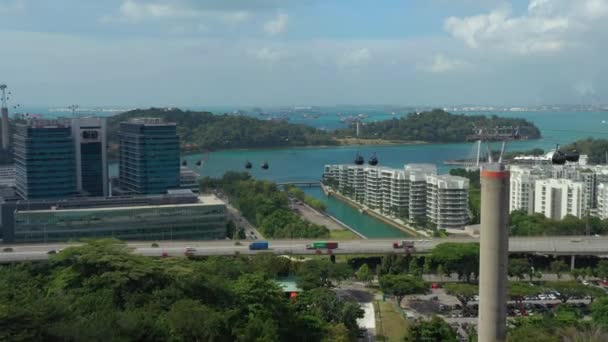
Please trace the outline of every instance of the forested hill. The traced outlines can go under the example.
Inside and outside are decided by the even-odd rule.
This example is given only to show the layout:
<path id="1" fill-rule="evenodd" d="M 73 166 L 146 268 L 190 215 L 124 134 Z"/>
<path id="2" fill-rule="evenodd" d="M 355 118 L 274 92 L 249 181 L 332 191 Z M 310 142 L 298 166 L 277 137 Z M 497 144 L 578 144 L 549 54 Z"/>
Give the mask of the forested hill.
<path id="1" fill-rule="evenodd" d="M 585 154 L 589 156 L 588 162 L 591 164 L 601 164 L 606 163 L 607 158 L 608 146 L 608 139 L 600 139 L 588 138 L 586 139 L 578 140 L 574 142 L 563 147 L 561 150 L 565 151 L 574 150 L 578 150 L 581 154 Z"/>
<path id="2" fill-rule="evenodd" d="M 360 133 L 360 138 L 411 141 L 440 142 L 464 142 L 467 136 L 473 134 L 473 127 L 484 128 L 493 128 L 497 126 L 511 126 L 520 128 L 520 134 L 531 139 L 541 138 L 540 130 L 532 123 L 524 119 L 493 116 L 452 114 L 439 109 L 431 111 L 419 113 L 411 113 L 405 117 L 375 122 L 366 123 Z M 338 137 L 355 136 L 355 126 L 335 132 Z"/>
<path id="3" fill-rule="evenodd" d="M 184 111 L 177 109 L 149 108 L 151 109 L 137 109 L 114 116 L 110 118 L 108 130 L 110 143 L 118 143 L 118 131 L 120 122 L 139 117 L 150 117 L 161 118 L 169 122 L 176 122 L 183 149 L 215 149 L 280 147 L 317 145 L 337 145 L 338 143 L 329 133 L 306 125 L 289 123 L 282 121 L 265 121 L 250 117 L 229 115 L 215 115 L 209 112 Z"/>

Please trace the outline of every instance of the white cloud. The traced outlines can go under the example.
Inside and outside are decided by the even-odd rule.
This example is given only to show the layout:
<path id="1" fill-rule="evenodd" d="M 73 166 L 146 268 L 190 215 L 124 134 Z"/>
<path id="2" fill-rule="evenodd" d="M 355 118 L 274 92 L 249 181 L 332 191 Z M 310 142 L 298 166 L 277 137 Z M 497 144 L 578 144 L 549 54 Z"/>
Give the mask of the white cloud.
<path id="1" fill-rule="evenodd" d="M 371 54 L 369 48 L 359 48 L 361 49 L 356 49 L 345 53 L 338 59 L 337 64 L 342 67 L 355 67 L 366 64 L 371 60 Z"/>
<path id="2" fill-rule="evenodd" d="M 461 40 L 469 47 L 475 49 L 497 49 L 521 55 L 540 54 L 551 54 L 577 44 L 580 37 L 586 32 L 597 29 L 601 18 L 608 17 L 608 0 L 530 0 L 526 13 L 520 16 L 514 16 L 509 6 L 503 6 L 484 14 L 462 18 L 450 17 L 444 23 L 445 30 L 455 37 Z"/>
<path id="3" fill-rule="evenodd" d="M 23 11 L 25 8 L 25 0 L 0 0 L 0 14 L 6 14 L 18 12 Z"/>
<path id="4" fill-rule="evenodd" d="M 461 69 L 467 67 L 468 63 L 457 59 L 449 58 L 441 54 L 437 54 L 433 59 L 432 63 L 426 65 L 422 65 L 419 69 L 432 73 L 446 73 L 452 71 Z"/>
<path id="5" fill-rule="evenodd" d="M 278 13 L 276 18 L 268 21 L 264 24 L 264 31 L 272 35 L 276 35 L 285 32 L 287 28 L 289 19 L 288 15 L 285 13 Z"/>
<path id="6" fill-rule="evenodd" d="M 284 51 L 280 51 L 280 50 L 264 47 L 257 50 L 253 51 L 253 54 L 255 58 L 261 61 L 266 62 L 276 62 L 280 60 L 286 55 Z"/>
<path id="7" fill-rule="evenodd" d="M 141 0 L 123 0 L 116 15 L 108 15 L 101 17 L 101 22 L 137 22 L 147 20 L 175 19 L 177 20 L 192 19 L 196 20 L 213 18 L 229 24 L 236 24 L 241 23 L 249 19 L 250 15 L 248 11 L 236 9 L 232 10 L 208 8 L 196 6 L 187 1 L 153 0 L 155 1 Z"/>

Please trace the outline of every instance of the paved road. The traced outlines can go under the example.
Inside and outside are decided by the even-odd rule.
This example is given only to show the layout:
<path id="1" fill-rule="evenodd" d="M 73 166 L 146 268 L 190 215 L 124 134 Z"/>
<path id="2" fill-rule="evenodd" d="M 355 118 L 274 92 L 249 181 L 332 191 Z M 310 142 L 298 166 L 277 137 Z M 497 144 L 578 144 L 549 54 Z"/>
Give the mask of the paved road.
<path id="1" fill-rule="evenodd" d="M 134 249 L 134 253 L 149 256 L 161 256 L 164 252 L 171 256 L 183 255 L 186 247 L 192 247 L 197 248 L 193 255 L 215 255 L 254 254 L 262 252 L 269 252 L 277 254 L 293 254 L 300 255 L 313 254 L 317 251 L 305 249 L 307 244 L 313 241 L 308 240 L 278 240 L 270 241 L 270 249 L 266 251 L 250 251 L 246 243 L 240 246 L 229 240 L 220 241 L 173 241 L 159 242 L 160 248 L 150 248 L 150 242 L 128 242 L 129 246 Z M 524 238 L 511 238 L 509 249 L 511 253 L 528 253 L 572 255 L 608 255 L 608 237 L 528 237 Z M 7 262 L 27 260 L 42 260 L 48 258 L 47 251 L 62 249 L 73 244 L 42 244 L 14 245 L 7 244 L 0 246 L 2 248 L 12 247 L 13 252 L 0 252 L 0 262 Z M 377 239 L 340 241 L 339 248 L 333 251 L 334 254 L 381 254 L 401 251 L 392 249 L 392 244 L 396 240 Z M 441 239 L 415 240 L 416 253 L 426 253 L 432 250 L 436 245 L 446 242 L 475 242 L 479 240 L 472 238 L 445 238 Z M 325 255 L 328 251 L 322 251 Z"/>

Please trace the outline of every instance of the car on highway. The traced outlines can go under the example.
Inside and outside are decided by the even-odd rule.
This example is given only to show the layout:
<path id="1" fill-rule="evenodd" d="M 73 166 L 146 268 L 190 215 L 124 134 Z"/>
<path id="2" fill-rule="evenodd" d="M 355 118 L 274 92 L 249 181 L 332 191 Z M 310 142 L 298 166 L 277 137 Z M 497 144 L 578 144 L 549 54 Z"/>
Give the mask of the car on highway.
<path id="1" fill-rule="evenodd" d="M 49 255 L 55 254 L 58 252 L 55 250 L 50 250 L 46 253 Z"/>
<path id="2" fill-rule="evenodd" d="M 11 247 L 6 247 L 1 251 L 6 252 L 13 252 L 13 248 Z"/>
<path id="3" fill-rule="evenodd" d="M 164 251 L 163 251 L 161 255 L 161 257 L 164 257 L 162 258 L 167 257 L 169 256 L 168 252 Z"/>

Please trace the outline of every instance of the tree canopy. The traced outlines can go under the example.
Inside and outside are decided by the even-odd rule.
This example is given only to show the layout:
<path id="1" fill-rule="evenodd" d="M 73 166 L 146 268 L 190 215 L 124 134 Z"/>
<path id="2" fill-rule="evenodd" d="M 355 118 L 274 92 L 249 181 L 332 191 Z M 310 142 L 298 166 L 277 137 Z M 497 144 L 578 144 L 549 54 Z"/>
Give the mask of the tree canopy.
<path id="1" fill-rule="evenodd" d="M 269 181 L 253 180 L 247 173 L 227 172 L 221 179 L 205 178 L 201 180 L 200 185 L 202 191 L 220 187 L 229 197 L 232 203 L 242 214 L 248 220 L 258 228 L 265 237 L 272 238 L 308 238 L 329 237 L 329 231 L 326 227 L 308 222 L 292 211 L 289 207 L 287 193 L 280 190 L 275 183 Z"/>
<path id="2" fill-rule="evenodd" d="M 473 275 L 475 279 L 479 270 L 479 243 L 441 243 L 432 250 L 430 257 L 435 268 L 440 266 L 444 272 L 449 274 L 453 273 L 457 273 L 460 278 L 469 282 Z"/>
<path id="3" fill-rule="evenodd" d="M 524 119 L 514 118 L 505 118 L 494 116 L 454 114 L 449 113 L 440 109 L 418 113 L 411 113 L 405 117 L 366 123 L 359 136 L 361 138 L 407 141 L 446 142 L 464 142 L 467 136 L 472 134 L 475 127 L 492 129 L 498 126 L 519 126 L 521 134 L 533 139 L 541 137 L 540 130 L 532 123 Z M 351 137 L 356 135 L 356 127 L 353 125 L 347 128 L 336 131 L 336 135 L 340 137 Z"/>
<path id="4" fill-rule="evenodd" d="M 209 112 L 183 111 L 179 109 L 152 108 L 148 109 L 137 109 L 113 116 L 109 119 L 108 128 L 108 136 L 110 143 L 117 143 L 120 123 L 134 118 L 147 117 L 160 118 L 168 122 L 176 122 L 183 150 L 242 148 L 282 147 L 316 145 L 338 145 L 337 141 L 333 139 L 331 133 L 302 124 L 294 124 L 283 121 L 268 121 L 246 116 L 228 115 L 217 115 Z"/>
<path id="5" fill-rule="evenodd" d="M 313 287 L 301 293 L 295 301 L 288 298 L 279 288 L 272 276 L 289 271 L 288 259 L 265 255 L 262 262 L 255 257 L 210 257 L 199 260 L 183 258 L 153 258 L 132 254 L 124 244 L 110 240 L 90 242 L 82 246 L 69 248 L 51 257 L 48 263 L 1 265 L 0 270 L 0 340 L 8 341 L 294 341 L 351 340 L 358 332 L 356 321 L 363 313 L 358 304 L 340 299 L 331 289 Z M 270 258 L 277 261 L 273 271 L 259 272 L 260 264 L 275 264 Z"/>

